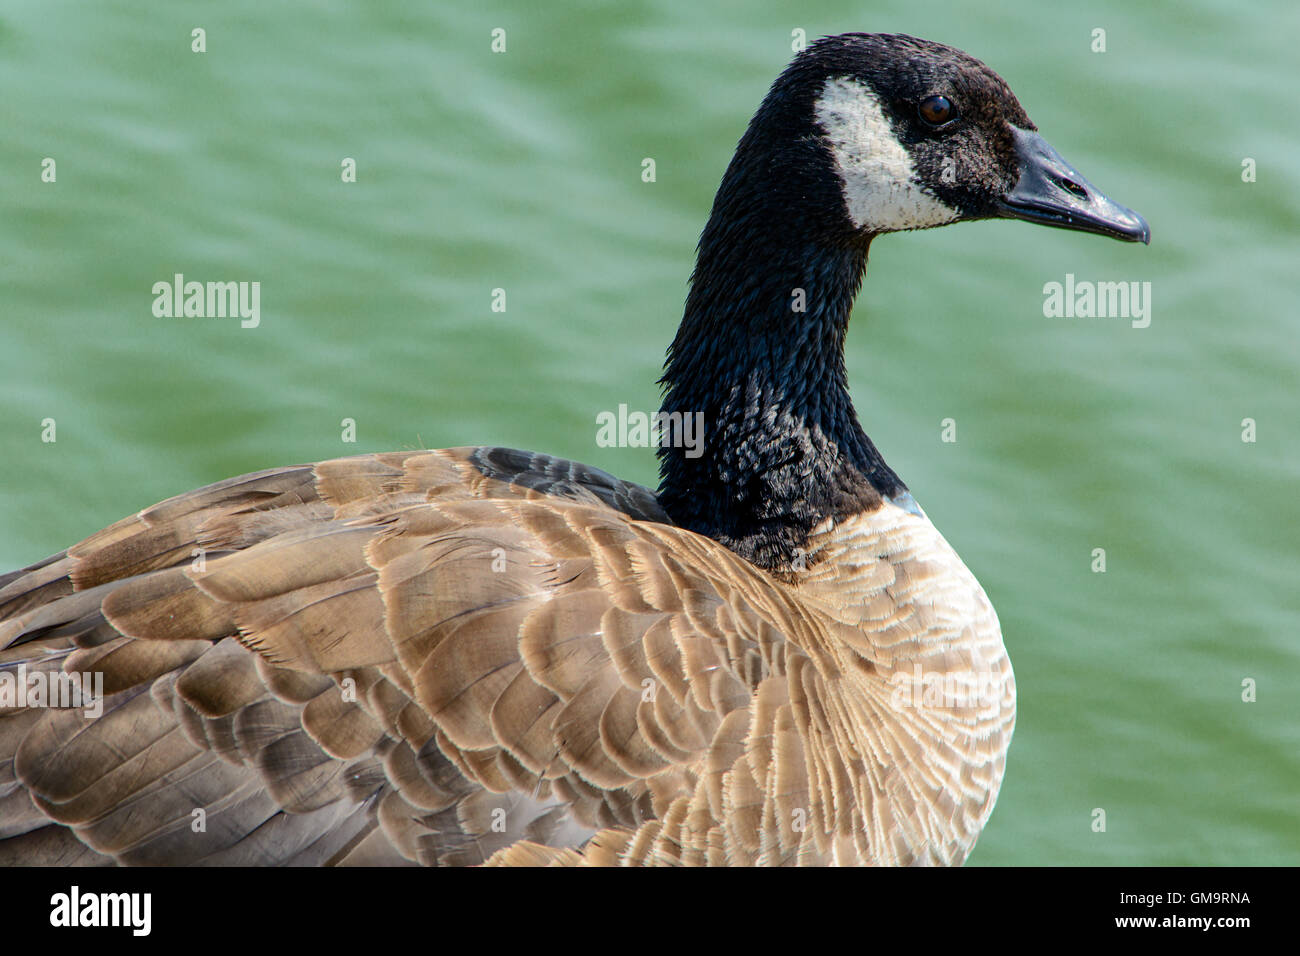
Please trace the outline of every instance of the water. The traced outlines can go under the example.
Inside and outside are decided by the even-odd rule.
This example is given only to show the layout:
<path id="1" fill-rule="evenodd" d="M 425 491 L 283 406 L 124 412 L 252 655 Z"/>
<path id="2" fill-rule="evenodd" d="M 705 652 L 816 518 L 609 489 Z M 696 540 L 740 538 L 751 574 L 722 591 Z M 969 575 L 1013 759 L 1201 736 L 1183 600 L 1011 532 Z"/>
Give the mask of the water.
<path id="1" fill-rule="evenodd" d="M 968 49 L 1006 76 L 1048 139 L 1099 187 L 1152 222 L 1150 249 L 1015 223 L 973 224 L 877 241 L 850 335 L 848 365 L 863 424 L 994 599 L 1017 670 L 1021 707 L 1004 790 L 973 864 L 1300 863 L 1297 575 L 1296 236 L 1300 229 L 1300 147 L 1288 99 L 1300 18 L 1293 3 L 1183 3 L 1167 9 L 1112 2 L 1052 13 L 1026 0 L 963 12 L 940 3 L 809 3 L 795 21 L 784 4 L 578 4 L 561 14 L 524 3 L 478 4 L 215 3 L 159 6 L 143 19 L 131 3 L 6 2 L 0 10 L 0 163 L 6 183 L 0 195 L 0 568 L 30 563 L 155 500 L 238 472 L 371 450 L 492 443 L 547 450 L 652 484 L 652 455 L 595 445 L 598 411 L 657 408 L 656 377 L 679 316 L 696 239 L 721 173 L 750 114 L 790 55 L 790 32 L 911 31 Z M 261 321 L 153 318 L 151 285 L 179 271 L 194 279 L 261 281 Z M 1152 282 L 1152 322 L 1044 318 L 1042 286 L 1066 277 Z M 507 29 L 507 53 L 489 52 L 491 28 Z M 39 182 L 42 158 L 57 160 L 57 184 Z M 189 51 L 193 27 L 207 29 L 207 53 Z M 340 182 L 342 158 L 357 159 L 358 182 Z M 1242 158 L 1257 160 L 1257 183 L 1241 182 Z M 656 159 L 657 182 L 641 182 L 642 158 Z M 942 419 L 956 420 L 957 442 L 940 441 Z M 43 419 L 55 419 L 58 442 L 41 442 Z M 1257 421 L 1258 441 L 1242 442 L 1242 419 Z M 1090 51 L 1095 27 L 1106 29 L 1107 52 Z M 1242 680 L 1256 680 L 1258 701 L 1242 702 Z M 1106 573 L 1092 573 L 1094 548 L 1106 549 Z M 506 312 L 490 310 L 495 288 L 506 289 Z M 1106 811 L 1106 833 L 1092 832 L 1094 808 Z M 347 418 L 356 421 L 356 444 L 340 440 Z"/>

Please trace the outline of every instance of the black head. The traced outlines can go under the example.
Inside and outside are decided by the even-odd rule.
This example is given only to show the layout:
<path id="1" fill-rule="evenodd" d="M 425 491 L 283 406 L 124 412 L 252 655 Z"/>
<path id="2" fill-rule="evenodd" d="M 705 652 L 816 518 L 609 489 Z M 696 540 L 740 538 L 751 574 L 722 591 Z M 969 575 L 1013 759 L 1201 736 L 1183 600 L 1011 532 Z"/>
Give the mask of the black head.
<path id="1" fill-rule="evenodd" d="M 980 61 L 953 47 L 904 35 L 849 34 L 821 39 L 802 52 L 776 81 L 742 141 L 733 172 L 751 180 L 763 170 L 801 170 L 795 182 L 771 182 L 761 205 L 782 206 L 785 218 L 808 217 L 799 228 L 849 238 L 996 217 L 1016 218 L 1134 241 L 1149 241 L 1149 227 L 1139 215 L 1103 196 L 1045 142 L 1004 80 Z M 824 202 L 833 187 L 839 191 L 838 201 Z"/>
<path id="2" fill-rule="evenodd" d="M 1043 141 L 1007 84 L 985 65 L 957 49 L 907 36 L 850 34 L 820 40 L 801 53 L 775 82 L 735 150 L 703 232 L 686 307 L 664 371 L 664 413 L 702 416 L 704 446 L 697 458 L 671 443 L 660 446 L 660 503 L 675 523 L 712 537 L 761 567 L 780 571 L 795 567 L 810 534 L 821 522 L 881 507 L 882 499 L 907 503 L 907 490 L 862 429 L 849 396 L 843 349 L 847 328 L 871 240 L 877 234 L 994 217 L 1009 217 L 1147 242 L 1150 232 L 1141 217 L 1101 195 Z"/>

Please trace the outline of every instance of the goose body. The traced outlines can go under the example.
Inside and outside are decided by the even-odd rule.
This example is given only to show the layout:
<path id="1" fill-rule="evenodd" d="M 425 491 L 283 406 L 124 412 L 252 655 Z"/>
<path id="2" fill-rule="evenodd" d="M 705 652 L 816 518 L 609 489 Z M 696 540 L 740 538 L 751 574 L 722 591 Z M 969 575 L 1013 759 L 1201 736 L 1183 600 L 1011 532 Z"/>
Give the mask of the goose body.
<path id="1" fill-rule="evenodd" d="M 1015 718 L 1015 684 L 996 615 L 981 588 L 862 430 L 848 394 L 842 344 L 871 239 L 882 233 L 1002 216 L 1146 241 L 1146 223 L 1094 190 L 1040 138 L 1005 83 L 983 64 L 953 48 L 905 36 L 851 34 L 815 42 L 777 80 L 740 142 L 703 233 L 684 317 L 665 366 L 664 412 L 705 415 L 703 454 L 663 445 L 657 492 L 571 461 L 493 446 L 366 455 L 238 476 L 150 507 L 31 567 L 0 577 L 0 864 L 960 864 L 995 806 Z M 59 674 L 98 674 L 93 701 L 22 701 L 15 690 L 60 684 Z"/>

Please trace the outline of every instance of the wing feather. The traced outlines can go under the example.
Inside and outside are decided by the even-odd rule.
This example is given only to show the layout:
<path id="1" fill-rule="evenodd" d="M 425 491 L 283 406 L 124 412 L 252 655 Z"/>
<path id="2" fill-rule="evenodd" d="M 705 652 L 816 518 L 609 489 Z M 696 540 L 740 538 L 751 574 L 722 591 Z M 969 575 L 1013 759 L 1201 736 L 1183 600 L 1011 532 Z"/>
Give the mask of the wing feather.
<path id="1" fill-rule="evenodd" d="M 711 540 L 671 526 L 651 492 L 577 463 L 507 449 L 470 448 L 361 456 L 240 476 L 149 507 L 43 562 L 0 579 L 0 674 L 101 674 L 102 714 L 74 708 L 0 707 L 0 860 L 122 863 L 771 864 L 959 859 L 969 847 L 949 831 L 977 831 L 1001 772 L 997 733 L 1010 733 L 1004 714 L 962 712 L 969 733 L 953 736 L 948 714 L 901 719 L 888 700 L 890 671 L 915 661 L 959 660 L 997 624 L 981 595 L 953 605 L 935 601 L 935 586 L 956 560 L 922 517 L 881 514 L 827 534 L 804 581 L 776 581 Z"/>

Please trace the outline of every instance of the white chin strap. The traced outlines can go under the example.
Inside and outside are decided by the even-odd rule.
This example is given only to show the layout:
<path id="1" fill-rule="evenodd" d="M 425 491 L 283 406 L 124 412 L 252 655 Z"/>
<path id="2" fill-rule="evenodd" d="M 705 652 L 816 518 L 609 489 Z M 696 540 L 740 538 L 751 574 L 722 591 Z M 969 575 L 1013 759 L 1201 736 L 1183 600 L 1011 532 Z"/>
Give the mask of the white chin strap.
<path id="1" fill-rule="evenodd" d="M 829 79 L 815 105 L 816 119 L 824 131 L 840 176 L 847 212 L 857 227 L 874 233 L 931 227 L 955 221 L 958 215 L 956 211 L 922 189 L 917 180 L 908 150 L 897 140 L 874 92 L 857 80 L 841 77 Z"/>

